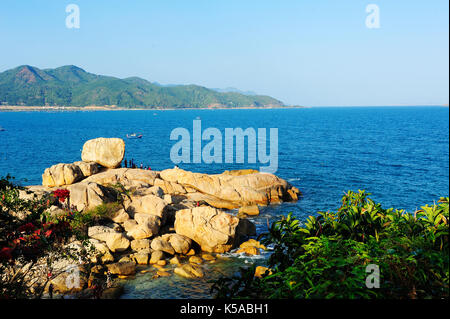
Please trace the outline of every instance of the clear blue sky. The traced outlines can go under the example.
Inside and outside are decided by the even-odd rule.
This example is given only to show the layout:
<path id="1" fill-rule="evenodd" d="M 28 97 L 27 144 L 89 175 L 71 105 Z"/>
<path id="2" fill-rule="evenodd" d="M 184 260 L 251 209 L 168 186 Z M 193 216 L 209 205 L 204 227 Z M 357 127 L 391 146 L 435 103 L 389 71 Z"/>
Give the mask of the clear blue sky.
<path id="1" fill-rule="evenodd" d="M 120 77 L 137 76 L 164 84 L 196 84 L 214 88 L 234 87 L 273 96 L 289 104 L 318 106 L 331 105 L 413 105 L 447 104 L 449 99 L 449 13 L 448 0 L 371 0 L 367 1 L 353 0 L 158 0 L 68 0 L 0 1 L 0 72 L 26 63 L 41 68 L 50 68 L 71 64 L 79 66 L 89 72 Z M 368 29 L 365 24 L 366 6 L 372 2 L 380 7 L 381 29 Z M 66 4 L 80 5 L 81 29 L 66 29 Z"/>

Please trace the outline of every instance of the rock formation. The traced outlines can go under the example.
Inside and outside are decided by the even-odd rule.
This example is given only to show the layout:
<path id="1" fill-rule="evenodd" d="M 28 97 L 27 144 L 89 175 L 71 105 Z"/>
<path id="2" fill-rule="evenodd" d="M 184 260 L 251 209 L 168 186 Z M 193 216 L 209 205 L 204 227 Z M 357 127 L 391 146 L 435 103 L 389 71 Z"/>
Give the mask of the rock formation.
<path id="1" fill-rule="evenodd" d="M 125 152 L 125 144 L 123 140 L 118 138 L 98 138 L 91 140 L 87 141 L 83 146 L 82 153 L 81 157 L 83 162 L 95 162 L 105 167 L 110 168 L 114 168 L 118 167 L 121 163 L 123 159 Z"/>
<path id="2" fill-rule="evenodd" d="M 177 234 L 183 235 L 193 240 L 198 243 L 203 251 L 221 253 L 228 251 L 232 248 L 236 232 L 236 229 L 240 221 L 238 218 L 214 208 L 210 207 L 196 207 L 196 208 L 181 210 L 176 213 L 175 225 L 175 230 Z"/>
<path id="3" fill-rule="evenodd" d="M 99 138 L 85 142 L 83 147 L 82 160 L 71 164 L 58 164 L 46 169 L 42 177 L 44 186 L 32 186 L 21 192 L 21 196 L 28 197 L 35 193 L 39 198 L 59 187 L 71 191 L 67 204 L 82 212 L 93 209 L 102 204 L 117 202 L 118 209 L 109 218 L 110 225 L 104 223 L 88 228 L 89 243 L 98 251 L 90 259 L 100 264 L 105 264 L 110 272 L 119 276 L 129 276 L 135 274 L 135 264 L 151 264 L 158 269 L 157 277 L 170 275 L 164 267 L 168 263 L 175 266 L 174 272 L 182 277 L 195 278 L 204 276 L 201 264 L 215 262 L 216 257 L 210 254 L 224 253 L 238 247 L 240 253 L 257 254 L 265 247 L 253 240 L 240 244 L 257 233 L 255 225 L 244 217 L 248 215 L 256 216 L 264 206 L 285 201 L 294 201 L 298 199 L 299 190 L 275 175 L 251 170 L 226 171 L 220 174 L 211 175 L 186 171 L 178 168 L 164 170 L 160 172 L 140 169 L 120 168 L 125 150 L 124 140 Z M 62 210 L 61 204 L 56 203 L 50 210 L 55 213 Z M 226 211 L 232 209 L 239 209 L 238 215 Z"/>

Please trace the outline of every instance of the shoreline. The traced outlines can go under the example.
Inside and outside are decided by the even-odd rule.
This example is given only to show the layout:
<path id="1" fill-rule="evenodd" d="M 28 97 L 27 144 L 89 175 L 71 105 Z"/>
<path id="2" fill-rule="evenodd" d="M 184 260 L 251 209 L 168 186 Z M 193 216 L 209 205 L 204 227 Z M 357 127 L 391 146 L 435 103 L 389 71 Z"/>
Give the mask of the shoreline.
<path id="1" fill-rule="evenodd" d="M 437 107 L 448 108 L 448 105 L 394 105 L 390 106 L 284 106 L 278 107 L 274 106 L 260 107 L 213 107 L 189 108 L 131 108 L 100 106 L 73 107 L 71 106 L 0 106 L 0 112 L 49 112 L 53 111 L 64 112 L 93 111 L 174 111 L 181 110 L 185 111 L 190 110 L 237 110 L 242 109 L 246 110 L 269 109 L 299 109 L 322 108 L 374 108 L 372 107 L 386 108 L 393 107 L 391 108 L 425 107 Z"/>
<path id="2" fill-rule="evenodd" d="M 67 106 L 0 106 L 0 112 L 28 112 L 51 111 L 164 111 L 187 110 L 219 110 L 242 109 L 287 109 L 306 108 L 310 108 L 307 106 L 285 106 L 277 107 L 273 106 L 263 107 L 214 107 L 192 108 L 128 108 L 118 107 L 96 106 L 77 107 Z"/>

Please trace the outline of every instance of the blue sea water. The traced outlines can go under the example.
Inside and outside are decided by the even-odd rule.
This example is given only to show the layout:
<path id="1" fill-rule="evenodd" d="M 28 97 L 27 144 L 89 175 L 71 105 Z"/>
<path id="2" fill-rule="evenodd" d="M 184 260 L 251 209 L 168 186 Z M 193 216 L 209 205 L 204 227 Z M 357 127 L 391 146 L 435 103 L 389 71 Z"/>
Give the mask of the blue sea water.
<path id="1" fill-rule="evenodd" d="M 170 157 L 170 149 L 176 142 L 169 139 L 172 129 L 179 127 L 187 128 L 192 134 L 193 119 L 202 119 L 202 128 L 215 127 L 223 133 L 225 128 L 278 128 L 278 170 L 276 174 L 300 189 L 303 195 L 299 202 L 268 207 L 254 220 L 260 233 L 266 229 L 267 222 L 291 211 L 302 219 L 318 211 L 336 210 L 345 191 L 363 189 L 373 194 L 372 198 L 385 206 L 413 211 L 423 205 L 435 201 L 449 193 L 449 109 L 445 107 L 337 107 L 331 108 L 211 110 L 135 111 L 21 112 L 0 112 L 0 125 L 7 130 L 0 132 L 0 177 L 10 173 L 23 185 L 41 184 L 41 175 L 46 167 L 59 163 L 69 163 L 80 159 L 82 146 L 86 140 L 98 137 L 123 137 L 126 142 L 126 158 L 150 166 L 154 171 L 173 167 Z M 181 279 L 161 279 L 160 284 L 172 288 L 162 292 L 154 287 L 158 283 L 145 279 L 148 273 L 128 284 L 126 297 L 165 297 L 176 298 L 208 296 L 206 281 L 198 283 L 198 287 L 189 282 L 184 285 Z M 179 164 L 180 168 L 205 173 L 218 173 L 229 169 L 252 168 L 258 169 L 263 164 L 207 164 Z M 138 140 L 125 139 L 125 135 L 132 132 L 141 132 L 145 138 Z"/>

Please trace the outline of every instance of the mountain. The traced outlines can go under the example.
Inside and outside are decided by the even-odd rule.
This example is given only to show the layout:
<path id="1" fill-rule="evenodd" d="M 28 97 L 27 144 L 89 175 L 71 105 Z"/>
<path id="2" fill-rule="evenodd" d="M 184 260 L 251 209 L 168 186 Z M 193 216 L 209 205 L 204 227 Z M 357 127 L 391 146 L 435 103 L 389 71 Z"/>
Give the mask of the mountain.
<path id="1" fill-rule="evenodd" d="M 256 95 L 258 94 L 252 91 L 242 91 L 236 88 L 232 87 L 229 87 L 224 89 L 216 88 L 211 89 L 221 93 L 226 93 L 230 92 L 239 93 L 245 95 Z"/>
<path id="2" fill-rule="evenodd" d="M 220 92 L 197 85 L 178 85 L 164 86 L 136 77 L 121 79 L 114 77 L 98 75 L 89 73 L 78 67 L 73 65 L 50 69 L 42 69 L 25 65 L 0 73 L 0 105 L 49 106 L 115 106 L 132 108 L 136 107 L 155 108 L 183 108 L 218 107 L 272 107 L 285 106 L 282 102 L 271 97 L 260 95 L 248 95 L 237 92 Z"/>

